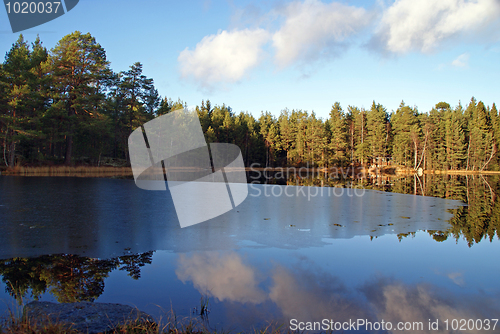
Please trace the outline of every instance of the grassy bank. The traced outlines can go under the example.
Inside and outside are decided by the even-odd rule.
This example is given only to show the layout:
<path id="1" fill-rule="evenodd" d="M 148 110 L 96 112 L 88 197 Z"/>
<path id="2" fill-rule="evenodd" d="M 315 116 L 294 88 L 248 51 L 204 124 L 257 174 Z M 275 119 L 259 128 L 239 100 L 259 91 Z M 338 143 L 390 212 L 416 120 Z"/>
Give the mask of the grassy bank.
<path id="1" fill-rule="evenodd" d="M 119 167 L 107 166 L 103 167 L 87 166 L 38 166 L 34 167 L 28 166 L 17 166 L 8 168 L 4 167 L 0 168 L 0 175 L 29 176 L 88 177 L 106 177 L 129 178 L 133 177 L 132 169 L 129 167 Z M 298 167 L 270 167 L 264 168 L 246 167 L 244 170 L 248 172 L 280 172 L 286 174 L 302 174 L 311 175 L 323 173 L 330 174 L 352 176 L 350 175 L 360 176 L 375 175 L 379 174 L 384 175 L 412 175 L 416 173 L 415 169 L 411 169 L 396 167 L 386 167 L 374 169 L 369 169 L 361 167 L 355 167 L 354 170 L 350 167 L 343 168 L 339 167 L 324 168 Z M 462 170 L 424 170 L 423 174 L 460 175 L 500 175 L 500 171 L 484 171 Z M 225 172 L 237 171 L 241 169 L 235 168 L 226 168 Z M 191 172 L 193 168 L 182 168 L 181 171 Z M 174 170 L 179 171 L 179 168 L 173 168 Z M 163 169 L 159 172 L 163 173 Z"/>
<path id="2" fill-rule="evenodd" d="M 50 176 L 83 177 L 117 177 L 130 178 L 133 176 L 131 167 L 114 167 L 108 166 L 104 167 L 82 166 L 50 166 L 32 167 L 16 166 L 11 168 L 7 168 L 1 171 L 2 175 L 29 176 Z"/>
<path id="3" fill-rule="evenodd" d="M 123 334 L 132 333 L 137 334 L 141 333 L 148 334 L 222 334 L 241 333 L 243 332 L 235 332 L 219 329 L 221 330 L 212 329 L 208 328 L 203 321 L 190 319 L 186 321 L 182 321 L 177 318 L 174 313 L 171 313 L 163 325 L 150 321 L 129 321 L 115 328 L 105 332 L 107 334 Z M 59 322 L 52 322 L 49 318 L 37 319 L 29 317 L 16 318 L 12 315 L 11 318 L 3 323 L 0 323 L 0 334 L 86 334 L 72 328 L 71 324 Z M 293 332 L 284 327 L 271 324 L 266 327 L 242 333 L 254 334 L 288 334 Z"/>
<path id="4" fill-rule="evenodd" d="M 500 175 L 500 171 L 488 171 L 482 170 L 484 171 L 476 170 L 423 170 L 424 175 L 425 174 L 448 175 Z M 384 171 L 380 172 L 383 174 L 412 175 L 418 172 L 413 169 L 395 169 L 393 173 L 384 173 Z"/>

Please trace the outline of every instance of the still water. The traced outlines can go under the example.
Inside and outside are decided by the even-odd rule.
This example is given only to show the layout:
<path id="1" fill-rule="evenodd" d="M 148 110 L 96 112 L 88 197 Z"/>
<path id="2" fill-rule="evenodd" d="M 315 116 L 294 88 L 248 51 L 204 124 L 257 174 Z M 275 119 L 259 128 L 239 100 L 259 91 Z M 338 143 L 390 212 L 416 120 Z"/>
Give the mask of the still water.
<path id="1" fill-rule="evenodd" d="M 382 321 L 391 323 L 393 333 L 397 326 L 422 325 L 425 333 L 438 321 L 438 332 L 453 332 L 453 320 L 458 327 L 460 319 L 473 319 L 475 326 L 500 316 L 499 253 L 500 207 L 497 196 L 499 185 L 497 179 L 448 177 L 417 180 L 412 178 L 360 183 L 355 188 L 309 187 L 274 185 L 249 185 L 249 197 L 236 209 L 204 223 L 181 229 L 168 191 L 145 191 L 137 188 L 132 180 L 86 178 L 4 177 L 0 178 L 0 267 L 0 314 L 15 309 L 17 304 L 35 299 L 61 302 L 90 301 L 128 304 L 159 318 L 174 312 L 179 319 L 194 319 L 210 329 L 241 330 L 260 329 L 270 324 L 287 329 L 304 329 L 312 323 L 356 322 L 360 327 L 348 327 L 355 332 L 375 332 Z M 489 332 L 500 332 L 500 326 L 491 321 Z"/>

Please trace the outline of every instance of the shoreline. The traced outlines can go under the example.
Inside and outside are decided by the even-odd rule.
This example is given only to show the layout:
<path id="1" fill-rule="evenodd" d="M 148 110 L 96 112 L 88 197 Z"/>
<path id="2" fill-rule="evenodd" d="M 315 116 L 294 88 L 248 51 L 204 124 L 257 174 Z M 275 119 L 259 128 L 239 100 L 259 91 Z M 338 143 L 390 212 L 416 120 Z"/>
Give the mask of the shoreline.
<path id="1" fill-rule="evenodd" d="M 12 176 L 67 177 L 98 177 L 133 178 L 132 167 L 126 167 L 104 166 L 99 167 L 95 166 L 69 166 L 60 165 L 56 166 L 30 166 L 0 167 L 0 175 Z M 246 167 L 243 169 L 247 172 L 253 171 L 256 172 L 281 172 L 287 173 L 292 172 L 297 173 L 336 173 L 345 170 L 345 176 L 353 175 L 352 166 L 347 167 L 332 167 L 328 168 L 322 167 Z M 380 176 L 406 176 L 416 174 L 421 175 L 416 170 L 397 167 L 365 168 L 357 166 L 354 169 L 354 175 L 365 177 L 369 176 L 373 177 Z M 445 175 L 500 175 L 500 171 L 447 170 L 425 170 L 420 172 L 424 174 Z M 189 168 L 181 169 L 181 171 L 189 172 L 193 170 Z M 237 171 L 233 168 L 227 168 L 226 172 Z"/>
<path id="2" fill-rule="evenodd" d="M 87 166 L 53 166 L 31 167 L 16 166 L 12 168 L 4 168 L 0 169 L 0 175 L 13 176 L 27 176 L 50 177 L 56 176 L 59 177 L 106 177 L 129 178 L 133 178 L 133 175 L 131 167 L 121 167 L 105 166 L 101 167 Z"/>

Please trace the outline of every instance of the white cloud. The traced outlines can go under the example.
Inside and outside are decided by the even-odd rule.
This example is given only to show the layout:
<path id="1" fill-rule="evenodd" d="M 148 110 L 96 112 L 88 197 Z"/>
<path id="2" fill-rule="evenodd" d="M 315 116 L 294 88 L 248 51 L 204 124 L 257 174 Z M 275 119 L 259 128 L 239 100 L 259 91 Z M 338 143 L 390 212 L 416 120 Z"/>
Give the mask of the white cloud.
<path id="1" fill-rule="evenodd" d="M 468 53 L 464 53 L 459 56 L 454 60 L 452 61 L 452 65 L 458 67 L 466 67 L 468 63 L 469 58 L 469 54 Z"/>
<path id="2" fill-rule="evenodd" d="M 307 0 L 303 2 L 294 2 L 286 6 L 282 13 L 285 17 L 285 22 L 272 38 L 274 47 L 276 51 L 275 58 L 277 65 L 282 67 L 288 66 L 299 60 L 304 61 L 315 60 L 327 56 L 332 56 L 346 47 L 349 37 L 356 34 L 370 22 L 371 17 L 365 9 L 357 7 L 344 5 L 336 2 L 326 4 L 316 0 Z"/>
<path id="3" fill-rule="evenodd" d="M 269 34 L 263 29 L 257 29 L 253 30 L 245 29 L 246 30 L 222 31 L 215 35 L 210 35 L 203 38 L 196 46 L 194 50 L 190 50 L 187 48 L 181 52 L 178 58 L 181 74 L 183 78 L 192 78 L 197 81 L 203 86 L 210 87 L 219 82 L 236 82 L 242 78 L 248 70 L 258 64 L 262 55 L 262 47 L 270 38 Z"/>
<path id="4" fill-rule="evenodd" d="M 338 2 L 325 3 L 318 0 L 298 0 L 275 7 L 266 13 L 258 7 L 250 5 L 236 12 L 233 18 L 232 30 L 224 30 L 212 35 L 205 36 L 193 49 L 186 48 L 178 56 L 179 67 L 182 78 L 191 79 L 204 88 L 212 88 L 221 84 L 238 82 L 263 60 L 265 44 L 272 42 L 275 64 L 279 68 L 295 65 L 309 65 L 321 60 L 330 60 L 345 50 L 349 45 L 371 37 L 369 44 L 377 50 L 394 54 L 403 54 L 411 52 L 429 53 L 441 49 L 448 42 L 493 41 L 500 41 L 500 0 L 388 0 L 389 4 L 366 9 L 362 7 L 351 6 Z M 469 55 L 466 53 L 451 62 L 453 66 L 466 67 Z M 244 27 L 255 27 L 250 29 Z"/>
<path id="5" fill-rule="evenodd" d="M 458 36 L 465 36 L 482 32 L 488 32 L 487 28 L 491 28 L 493 23 L 498 23 L 500 16 L 500 1 L 496 0 L 418 0 L 396 0 L 383 14 L 379 27 L 375 34 L 373 43 L 386 50 L 395 53 L 406 53 L 412 51 L 418 51 L 426 53 L 434 51 L 444 42 Z"/>

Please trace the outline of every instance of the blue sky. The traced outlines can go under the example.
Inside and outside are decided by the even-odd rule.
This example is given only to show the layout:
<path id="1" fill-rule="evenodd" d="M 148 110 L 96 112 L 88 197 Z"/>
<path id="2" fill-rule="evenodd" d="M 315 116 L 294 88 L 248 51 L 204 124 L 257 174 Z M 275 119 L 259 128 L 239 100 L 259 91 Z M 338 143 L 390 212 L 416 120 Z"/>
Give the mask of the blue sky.
<path id="1" fill-rule="evenodd" d="M 175 100 L 179 97 L 190 106 L 199 105 L 202 99 L 210 99 L 213 104 L 227 104 L 236 112 L 247 111 L 258 117 L 263 110 L 278 116 L 283 108 L 313 111 L 320 117 L 326 118 L 334 102 L 339 101 L 345 110 L 348 105 L 369 108 L 373 100 L 385 106 L 389 112 L 396 109 L 403 99 L 407 105 L 418 107 L 419 111 L 429 111 L 437 102 L 445 101 L 454 106 L 460 101 L 466 106 L 472 96 L 488 105 L 500 102 L 500 0 L 468 0 L 328 1 L 311 0 L 301 1 L 226 1 L 204 0 L 200 1 L 130 0 L 81 0 L 75 8 L 57 19 L 22 32 L 30 43 L 39 35 L 44 45 L 51 50 L 63 36 L 76 30 L 90 32 L 104 48 L 113 71 L 125 71 L 137 60 L 143 64 L 144 74 L 153 79 L 160 94 Z M 12 34 L 5 9 L 0 11 L 0 52 L 4 56 L 20 34 Z"/>

